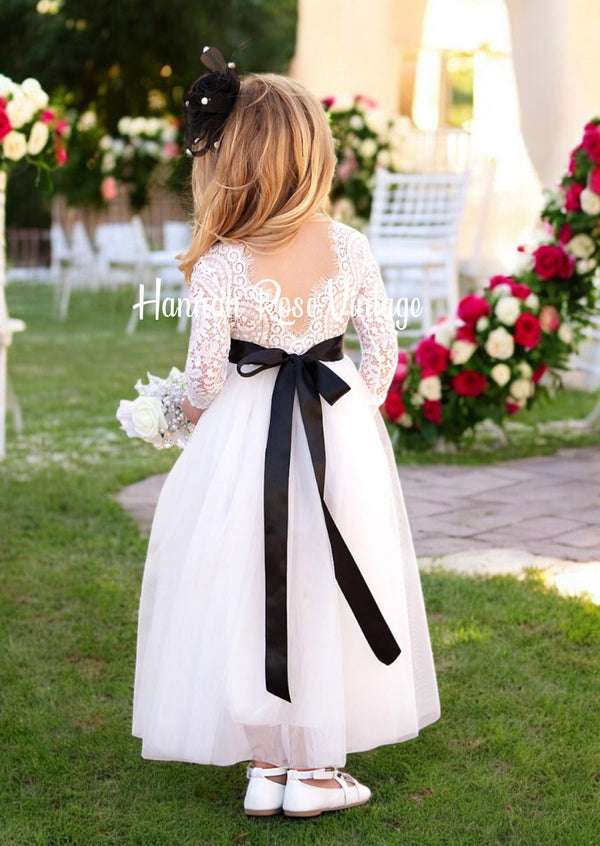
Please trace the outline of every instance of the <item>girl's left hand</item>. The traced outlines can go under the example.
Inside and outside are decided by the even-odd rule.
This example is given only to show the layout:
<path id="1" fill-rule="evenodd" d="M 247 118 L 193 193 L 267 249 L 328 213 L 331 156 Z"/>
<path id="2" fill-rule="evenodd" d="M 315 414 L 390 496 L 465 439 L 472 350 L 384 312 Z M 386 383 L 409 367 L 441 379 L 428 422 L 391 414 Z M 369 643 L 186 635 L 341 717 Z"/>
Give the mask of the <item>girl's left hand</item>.
<path id="1" fill-rule="evenodd" d="M 193 406 L 187 397 L 185 397 L 182 404 L 182 410 L 187 418 L 191 423 L 196 424 L 203 412 L 203 409 L 200 409 Z"/>

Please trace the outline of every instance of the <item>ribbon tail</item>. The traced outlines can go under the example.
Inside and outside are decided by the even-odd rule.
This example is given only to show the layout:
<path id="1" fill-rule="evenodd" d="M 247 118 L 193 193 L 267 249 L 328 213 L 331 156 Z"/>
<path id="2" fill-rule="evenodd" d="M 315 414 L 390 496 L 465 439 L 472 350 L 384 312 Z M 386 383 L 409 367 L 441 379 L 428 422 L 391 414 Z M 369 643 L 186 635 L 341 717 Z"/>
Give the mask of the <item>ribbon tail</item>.
<path id="1" fill-rule="evenodd" d="M 322 505 L 332 550 L 336 580 L 374 654 L 383 664 L 390 665 L 395 661 L 401 651 L 353 557 L 338 529 L 323 499 Z"/>
<path id="2" fill-rule="evenodd" d="M 288 680 L 287 603 L 288 492 L 295 382 L 293 368 L 283 365 L 278 372 L 272 396 L 271 413 L 265 456 L 264 483 L 265 597 L 265 670 L 267 691 L 291 703 Z"/>

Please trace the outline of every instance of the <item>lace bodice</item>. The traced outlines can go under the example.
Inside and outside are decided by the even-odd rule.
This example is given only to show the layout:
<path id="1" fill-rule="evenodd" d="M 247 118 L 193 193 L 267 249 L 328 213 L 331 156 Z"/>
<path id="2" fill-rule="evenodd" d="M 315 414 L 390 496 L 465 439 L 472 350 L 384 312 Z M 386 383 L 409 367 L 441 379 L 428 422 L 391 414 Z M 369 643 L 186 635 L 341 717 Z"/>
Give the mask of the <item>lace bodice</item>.
<path id="1" fill-rule="evenodd" d="M 329 237 L 335 261 L 334 274 L 315 283 L 305 302 L 291 304 L 295 310 L 287 314 L 288 302 L 277 295 L 271 280 L 253 281 L 253 259 L 250 250 L 243 244 L 214 244 L 195 265 L 192 276 L 190 294 L 193 306 L 192 325 L 185 373 L 189 400 L 197 408 L 206 408 L 220 391 L 226 377 L 231 338 L 251 341 L 265 347 L 277 347 L 292 353 L 301 354 L 320 342 L 343 333 L 351 316 L 359 337 L 362 354 L 359 372 L 377 406 L 383 402 L 397 363 L 397 340 L 392 315 L 379 270 L 365 236 L 344 224 L 332 221 L 329 225 Z M 301 315 L 299 329 L 291 325 Z"/>

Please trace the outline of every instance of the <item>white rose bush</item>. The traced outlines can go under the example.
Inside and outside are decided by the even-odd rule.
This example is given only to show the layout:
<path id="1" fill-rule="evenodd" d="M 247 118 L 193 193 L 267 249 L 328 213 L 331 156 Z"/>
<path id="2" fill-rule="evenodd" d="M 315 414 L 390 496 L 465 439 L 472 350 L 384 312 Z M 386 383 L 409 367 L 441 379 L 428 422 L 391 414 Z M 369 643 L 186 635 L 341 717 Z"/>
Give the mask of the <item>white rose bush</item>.
<path id="1" fill-rule="evenodd" d="M 412 351 L 401 350 L 395 375 L 382 410 L 395 446 L 405 449 L 427 449 L 439 438 L 455 442 L 472 435 L 477 424 L 486 419 L 499 424 L 560 385 L 560 377 L 598 311 L 600 252 L 600 116 L 586 124 L 581 142 L 572 152 L 568 169 L 556 191 L 548 192 L 541 216 L 543 239 L 532 248 L 519 247 L 525 258 L 522 268 L 509 276 L 495 275 L 480 294 L 468 294 L 459 301 L 456 315 L 441 319 L 430 336 L 420 341 Z"/>
<path id="2" fill-rule="evenodd" d="M 99 139 L 100 155 L 100 167 L 102 178 L 101 190 L 103 199 L 109 202 L 116 194 L 116 184 L 123 183 L 128 186 L 131 207 L 135 210 L 143 208 L 148 203 L 148 189 L 152 180 L 159 181 L 157 175 L 159 166 L 168 164 L 181 157 L 182 148 L 179 139 L 179 123 L 172 117 L 136 117 L 124 116 L 119 120 L 117 136 L 105 134 Z M 169 174 L 165 169 L 165 180 Z"/>
<path id="3" fill-rule="evenodd" d="M 140 379 L 135 386 L 138 396 L 135 400 L 121 400 L 116 415 L 123 429 L 130 438 L 138 438 L 153 445 L 156 449 L 167 449 L 175 446 L 181 449 L 185 447 L 195 427 L 187 420 L 182 410 L 182 404 L 186 394 L 185 377 L 175 366 L 165 379 L 147 373 L 148 383 L 144 384 Z"/>
<path id="4" fill-rule="evenodd" d="M 327 112 L 335 143 L 338 161 L 331 190 L 332 212 L 333 216 L 360 229 L 365 227 L 369 219 L 376 167 L 381 166 L 393 171 L 401 170 L 403 165 L 402 155 L 403 143 L 407 130 L 407 120 L 390 114 L 379 108 L 374 101 L 364 96 L 343 94 L 337 97 L 325 97 L 322 102 Z"/>
<path id="5" fill-rule="evenodd" d="M 49 97 L 36 79 L 30 78 L 18 84 L 6 76 L 0 74 L 0 170 L 8 171 L 22 162 L 32 163 L 38 168 L 46 170 L 65 164 L 68 156 L 66 143 L 69 133 L 69 124 L 53 109 L 49 107 Z"/>

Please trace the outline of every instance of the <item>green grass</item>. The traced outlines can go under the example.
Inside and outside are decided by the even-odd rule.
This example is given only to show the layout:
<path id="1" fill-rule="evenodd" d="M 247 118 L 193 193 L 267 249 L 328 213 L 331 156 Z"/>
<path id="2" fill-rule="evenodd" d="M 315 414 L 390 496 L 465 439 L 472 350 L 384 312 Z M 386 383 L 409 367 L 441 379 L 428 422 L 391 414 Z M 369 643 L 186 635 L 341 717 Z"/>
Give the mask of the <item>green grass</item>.
<path id="1" fill-rule="evenodd" d="M 520 581 L 506 577 L 484 580 L 431 572 L 423 577 L 442 699 L 443 718 L 414 741 L 351 756 L 347 768 L 374 789 L 373 802 L 363 808 L 310 820 L 246 819 L 241 809 L 245 783 L 243 766 L 217 768 L 141 760 L 139 742 L 129 735 L 138 596 L 146 543 L 112 497 L 123 485 L 169 468 L 176 455 L 158 452 L 121 434 L 113 415 L 119 399 L 132 396 L 134 381 L 147 370 L 164 374 L 172 364 L 184 364 L 186 342 L 168 322 L 143 324 L 132 338 L 124 335 L 128 304 L 125 294 L 75 294 L 70 319 L 62 325 L 52 318 L 51 292 L 45 287 L 10 286 L 11 313 L 28 321 L 28 332 L 16 338 L 9 357 L 10 376 L 22 402 L 26 428 L 22 437 L 9 432 L 8 457 L 0 469 L 0 846 L 207 846 L 280 844 L 322 846 L 349 844 L 421 846 L 593 846 L 600 824 L 600 609 L 582 600 L 560 598 L 532 578 Z"/>

